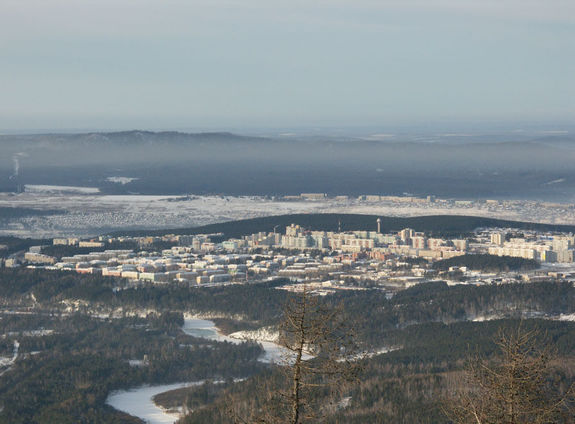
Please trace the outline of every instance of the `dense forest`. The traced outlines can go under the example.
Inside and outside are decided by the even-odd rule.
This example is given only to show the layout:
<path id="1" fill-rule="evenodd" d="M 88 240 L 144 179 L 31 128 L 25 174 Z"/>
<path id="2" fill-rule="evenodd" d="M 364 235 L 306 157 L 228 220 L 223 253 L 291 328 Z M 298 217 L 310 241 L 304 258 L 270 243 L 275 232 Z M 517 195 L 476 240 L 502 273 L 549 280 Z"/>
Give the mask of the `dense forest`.
<path id="1" fill-rule="evenodd" d="M 51 240 L 39 239 L 32 239 L 28 238 L 24 239 L 10 236 L 2 236 L 0 239 L 0 245 L 6 246 L 6 249 L 0 249 L 0 258 L 6 257 L 13 253 L 20 251 L 29 249 L 31 246 L 42 245 L 47 243 L 51 243 Z"/>
<path id="2" fill-rule="evenodd" d="M 459 256 L 438 261 L 433 264 L 433 268 L 443 271 L 455 266 L 460 267 L 466 267 L 469 269 L 490 272 L 526 271 L 535 269 L 539 267 L 539 263 L 535 260 L 508 256 L 498 256 L 486 254 L 469 254 L 465 255 Z"/>
<path id="3" fill-rule="evenodd" d="M 326 415 L 322 422 L 343 424 L 348 423 L 418 423 L 449 424 L 448 420 L 442 411 L 442 407 L 450 392 L 461 383 L 461 370 L 470 356 L 478 354 L 489 359 L 498 351 L 493 339 L 501 328 L 516 328 L 521 322 L 514 320 L 499 320 L 481 323 L 464 322 L 449 325 L 434 323 L 411 327 L 402 333 L 400 347 L 388 353 L 377 355 L 362 361 L 362 370 L 357 383 L 343 389 L 343 399 L 347 398 L 346 406 L 340 406 L 324 411 Z M 264 402 L 266 391 L 281 389 L 285 383 L 285 376 L 277 370 L 272 370 L 223 390 L 206 398 L 209 403 L 202 408 L 197 407 L 201 393 L 205 393 L 206 388 L 182 389 L 177 396 L 196 406 L 196 410 L 178 422 L 179 424 L 230 423 L 230 405 L 240 405 L 245 411 Z M 557 347 L 558 357 L 565 362 L 565 368 L 557 368 L 553 377 L 563 391 L 575 378 L 572 367 L 575 360 L 573 353 L 575 346 L 575 325 L 538 320 L 521 323 L 527 330 L 537 328 L 546 332 L 547 338 L 540 343 L 550 342 Z M 315 394 L 325 406 L 332 402 L 327 392 L 320 391 Z M 169 406 L 170 398 L 161 400 Z"/>
<path id="4" fill-rule="evenodd" d="M 45 315 L 33 318 L 36 322 L 30 322 L 30 316 L 2 316 L 0 327 L 3 333 L 8 333 L 20 343 L 20 358 L 14 367 L 0 377 L 0 402 L 3 408 L 0 418 L 0 423 L 87 423 L 138 422 L 104 404 L 110 391 L 139 385 L 180 381 L 194 381 L 209 378 L 236 378 L 249 376 L 263 367 L 256 360 L 262 349 L 253 343 L 235 344 L 207 342 L 181 333 L 181 314 L 151 314 L 145 318 L 99 319 L 77 314 L 71 316 Z M 27 328 L 41 328 L 46 334 L 41 337 L 22 331 L 21 319 L 26 321 Z M 1 353 L 6 355 L 12 341 L 4 338 Z M 132 366 L 129 361 L 140 360 L 141 366 Z"/>
<path id="5" fill-rule="evenodd" d="M 347 214 L 293 214 L 249 219 L 213 224 L 197 227 L 159 230 L 151 231 L 123 231 L 111 233 L 115 235 L 131 235 L 135 236 L 177 234 L 206 234 L 223 233 L 226 238 L 238 237 L 259 232 L 272 232 L 277 225 L 280 229 L 294 223 L 310 229 L 321 231 L 336 231 L 341 227 L 342 231 L 359 230 L 376 230 L 376 219 L 381 218 L 381 232 L 391 232 L 409 228 L 436 236 L 458 236 L 473 232 L 476 228 L 487 227 L 512 228 L 529 230 L 548 231 L 575 232 L 575 226 L 546 224 L 503 220 L 470 216 L 451 216 L 447 215 L 412 217 L 384 217 L 373 215 Z"/>
<path id="6" fill-rule="evenodd" d="M 66 213 L 65 211 L 50 209 L 37 209 L 21 207 L 0 207 L 0 221 L 5 220 L 16 218 L 20 218 L 32 216 L 44 216 L 64 214 Z"/>
<path id="7" fill-rule="evenodd" d="M 77 255 L 88 254 L 92 252 L 101 252 L 110 249 L 122 249 L 133 250 L 139 247 L 137 243 L 133 242 L 118 242 L 114 243 L 109 243 L 99 247 L 80 247 L 72 245 L 54 245 L 52 244 L 42 247 L 41 253 L 47 255 L 60 259 L 63 257 Z"/>
<path id="8" fill-rule="evenodd" d="M 258 400 L 257 387 L 283 384 L 276 368 L 256 361 L 262 348 L 254 343 L 234 345 L 197 339 L 182 332 L 182 313 L 196 313 L 220 318 L 214 320 L 226 332 L 278 325 L 282 317 L 282 307 L 293 294 L 276 288 L 288 282 L 284 280 L 255 284 L 197 288 L 175 283 L 163 285 L 145 284 L 137 285 L 121 279 L 24 269 L 0 269 L 0 297 L 4 313 L 0 314 L 0 356 L 10 358 L 15 340 L 21 345 L 18 360 L 6 371 L 0 370 L 0 423 L 91 422 L 102 423 L 139 422 L 105 405 L 105 398 L 113 390 L 141 385 L 223 378 L 229 382 L 192 388 L 159 398 L 169 406 L 184 402 L 194 413 L 185 418 L 184 423 L 229 422 L 224 406 L 233 397 L 246 406 Z M 437 423 L 447 422 L 440 411 L 440 400 L 458 376 L 470 352 L 477 352 L 488 357 L 494 353 L 493 337 L 501 326 L 513 327 L 524 317 L 556 318 L 561 314 L 575 314 L 575 289 L 572 283 L 557 281 L 526 284 L 485 285 L 449 285 L 443 282 L 423 283 L 397 293 L 390 299 L 379 289 L 340 292 L 320 298 L 327 309 L 342 304 L 345 315 L 361 348 L 376 355 L 364 359 L 360 383 L 345 389 L 350 405 L 330 410 L 325 422 L 338 423 L 382 422 Z M 528 319 L 525 325 L 542 328 L 564 364 L 573 364 L 572 354 L 575 350 L 575 323 L 545 319 Z M 573 366 L 558 370 L 557 380 L 563 385 L 573 378 Z M 132 366 L 129 361 L 145 360 L 145 366 Z M 230 378 L 248 378 L 232 384 Z"/>
<path id="9" fill-rule="evenodd" d="M 207 314 L 236 319 L 234 329 L 251 329 L 250 322 L 261 326 L 276 325 L 281 314 L 281 308 L 291 294 L 275 288 L 290 281 L 283 279 L 257 284 L 210 287 L 190 287 L 177 283 L 164 285 L 144 284 L 136 286 L 125 280 L 89 275 L 81 275 L 52 271 L 1 269 L 0 274 L 0 296 L 5 306 L 21 305 L 30 307 L 39 303 L 49 308 L 58 308 L 66 301 L 84 301 L 85 308 L 104 313 L 119 309 L 126 312 L 139 310 L 176 311 Z M 541 314 L 555 315 L 575 312 L 575 289 L 571 283 L 558 281 L 536 283 L 474 286 L 462 285 L 449 286 L 444 282 L 423 283 L 402 291 L 389 300 L 385 292 L 377 289 L 339 292 L 326 298 L 326 303 L 336 304 L 342 301 L 351 320 L 365 323 L 365 338 L 370 339 L 369 333 L 391 328 L 400 328 L 416 323 L 434 321 L 447 323 L 475 319 L 487 316 L 516 317 Z"/>

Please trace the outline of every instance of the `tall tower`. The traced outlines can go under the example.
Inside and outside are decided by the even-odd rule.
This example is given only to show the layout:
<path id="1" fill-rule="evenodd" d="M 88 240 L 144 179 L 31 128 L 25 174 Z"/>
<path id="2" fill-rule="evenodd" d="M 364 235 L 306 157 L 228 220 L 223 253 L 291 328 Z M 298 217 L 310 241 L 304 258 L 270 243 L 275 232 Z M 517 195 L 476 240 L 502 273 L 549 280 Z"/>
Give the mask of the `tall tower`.
<path id="1" fill-rule="evenodd" d="M 381 218 L 377 218 L 377 233 L 381 233 Z"/>

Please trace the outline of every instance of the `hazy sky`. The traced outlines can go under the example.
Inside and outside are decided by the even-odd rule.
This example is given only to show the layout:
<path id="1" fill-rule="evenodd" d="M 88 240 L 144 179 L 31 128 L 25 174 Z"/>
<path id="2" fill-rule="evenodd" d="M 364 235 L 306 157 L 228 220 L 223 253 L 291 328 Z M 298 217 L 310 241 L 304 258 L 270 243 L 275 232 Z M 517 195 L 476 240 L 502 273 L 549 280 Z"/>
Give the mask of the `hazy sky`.
<path id="1" fill-rule="evenodd" d="M 575 0 L 126 0 L 0 0 L 0 130 L 22 128 L 167 128 L 198 127 L 374 125 L 402 122 L 477 120 L 573 120 L 575 113 Z"/>

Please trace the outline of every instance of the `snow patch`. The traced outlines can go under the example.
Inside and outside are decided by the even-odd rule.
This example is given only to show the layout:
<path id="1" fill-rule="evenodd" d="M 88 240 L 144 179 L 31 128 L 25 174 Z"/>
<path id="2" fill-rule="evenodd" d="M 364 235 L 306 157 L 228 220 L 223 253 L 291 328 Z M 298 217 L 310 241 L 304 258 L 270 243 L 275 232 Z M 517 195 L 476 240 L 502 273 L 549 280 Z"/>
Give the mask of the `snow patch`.
<path id="1" fill-rule="evenodd" d="M 343 409 L 349 407 L 351 404 L 352 397 L 350 396 L 349 396 L 341 399 L 338 403 L 338 409 Z"/>
<path id="2" fill-rule="evenodd" d="M 55 330 L 49 329 L 40 329 L 36 330 L 29 330 L 18 332 L 10 332 L 6 334 L 11 337 L 15 336 L 28 337 L 40 337 L 53 334 Z"/>
<path id="3" fill-rule="evenodd" d="M 261 342 L 265 341 L 268 342 L 277 343 L 279 339 L 279 332 L 271 327 L 264 327 L 256 330 L 244 331 L 240 331 L 229 334 L 229 337 L 236 339 L 247 340 L 255 340 Z"/>
<path id="4" fill-rule="evenodd" d="M 496 315 L 480 315 L 475 317 L 470 321 L 477 322 L 482 322 L 501 319 L 503 318 L 503 316 L 494 314 Z"/>
<path id="5" fill-rule="evenodd" d="M 562 178 L 554 180 L 544 183 L 543 185 L 551 185 L 561 183 L 565 181 L 565 178 Z"/>
<path id="6" fill-rule="evenodd" d="M 559 315 L 556 319 L 560 321 L 570 321 L 575 322 L 575 313 L 570 313 L 572 314 L 563 314 Z"/>
<path id="7" fill-rule="evenodd" d="M 1 376 L 5 373 L 10 370 L 17 359 L 19 354 L 19 349 L 20 345 L 18 341 L 16 339 L 13 344 L 13 356 L 12 358 L 0 357 L 0 368 L 6 368 L 1 371 L 0 372 L 0 376 Z"/>
<path id="8" fill-rule="evenodd" d="M 91 194 L 96 194 L 100 192 L 99 188 L 93 187 L 66 186 L 53 185 L 25 185 L 25 193 L 68 193 Z"/>
<path id="9" fill-rule="evenodd" d="M 132 177 L 120 177 L 116 176 L 114 177 L 110 177 L 106 178 L 106 181 L 123 185 L 125 185 L 131 182 L 139 179 L 140 178 Z"/>

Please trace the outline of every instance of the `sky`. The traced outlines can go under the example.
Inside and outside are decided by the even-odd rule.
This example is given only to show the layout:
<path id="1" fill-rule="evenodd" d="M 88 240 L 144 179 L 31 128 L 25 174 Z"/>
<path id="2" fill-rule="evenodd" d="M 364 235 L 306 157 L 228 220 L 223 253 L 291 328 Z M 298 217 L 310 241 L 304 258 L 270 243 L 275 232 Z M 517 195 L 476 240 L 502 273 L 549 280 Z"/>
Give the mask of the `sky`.
<path id="1" fill-rule="evenodd" d="M 155 129 L 253 127 L 373 126 L 403 123 L 474 121 L 478 122 L 523 121 L 573 122 L 575 117 L 575 1 L 569 0 L 1 0 L 0 5 L 0 130 L 46 128 Z"/>

